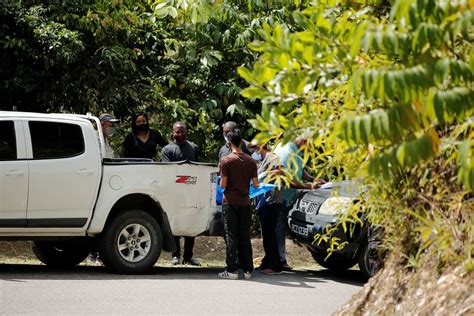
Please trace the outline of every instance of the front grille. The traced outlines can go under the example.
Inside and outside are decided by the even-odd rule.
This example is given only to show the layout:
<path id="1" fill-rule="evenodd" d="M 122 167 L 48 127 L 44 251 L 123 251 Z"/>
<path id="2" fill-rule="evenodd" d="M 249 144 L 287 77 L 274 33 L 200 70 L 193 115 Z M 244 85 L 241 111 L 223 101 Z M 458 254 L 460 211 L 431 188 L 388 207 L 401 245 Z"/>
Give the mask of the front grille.
<path id="1" fill-rule="evenodd" d="M 308 214 L 315 214 L 318 209 L 320 205 L 320 204 L 312 202 L 313 201 L 303 200 L 300 203 L 300 211 L 304 212 Z"/>

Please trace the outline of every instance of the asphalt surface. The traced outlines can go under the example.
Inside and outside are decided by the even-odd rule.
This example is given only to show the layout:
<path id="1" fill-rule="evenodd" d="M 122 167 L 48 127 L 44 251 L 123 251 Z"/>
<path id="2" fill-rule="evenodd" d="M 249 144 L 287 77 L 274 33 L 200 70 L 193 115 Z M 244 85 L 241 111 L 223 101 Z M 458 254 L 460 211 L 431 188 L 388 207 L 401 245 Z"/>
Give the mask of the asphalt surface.
<path id="1" fill-rule="evenodd" d="M 346 271 L 342 274 L 335 274 L 326 270 L 314 271 L 297 271 L 287 272 L 282 275 L 268 276 L 255 271 L 252 280 L 221 280 L 216 275 L 223 269 L 174 267 L 170 268 L 157 268 L 147 275 L 116 275 L 107 273 L 103 267 L 82 266 L 66 270 L 54 270 L 42 265 L 16 265 L 0 264 L 0 314 L 5 315 L 27 314 L 32 315 L 95 315 L 99 314 L 116 315 L 182 314 L 205 315 L 253 315 L 258 314 L 329 315 L 341 306 L 366 283 L 357 270 Z"/>

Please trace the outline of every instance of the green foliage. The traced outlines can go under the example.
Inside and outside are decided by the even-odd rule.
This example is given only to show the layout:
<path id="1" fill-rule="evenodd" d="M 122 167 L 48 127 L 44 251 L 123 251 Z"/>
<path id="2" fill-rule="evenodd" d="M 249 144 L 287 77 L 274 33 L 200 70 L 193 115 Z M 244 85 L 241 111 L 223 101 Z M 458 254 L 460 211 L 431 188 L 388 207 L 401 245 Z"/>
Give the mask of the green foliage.
<path id="1" fill-rule="evenodd" d="M 389 14 L 382 8 L 353 5 L 335 7 L 335 1 L 318 1 L 293 12 L 294 26 L 283 23 L 262 26 L 259 39 L 248 46 L 259 54 L 259 59 L 250 67 L 239 67 L 239 73 L 250 85 L 241 92 L 244 97 L 262 100 L 262 113 L 249 122 L 260 132 L 255 136 L 262 144 L 268 141 L 287 142 L 309 128 L 313 136 L 304 152 L 313 172 L 328 179 L 357 178 L 365 182 L 369 193 L 363 206 L 352 209 L 342 220 L 341 224 L 347 231 L 361 209 L 373 223 L 385 226 L 385 248 L 393 250 L 407 259 L 412 267 L 419 256 L 428 253 L 439 260 L 440 266 L 472 261 L 473 207 L 472 201 L 473 181 L 473 116 L 474 112 L 473 89 L 474 54 L 472 45 L 474 33 L 472 4 L 462 1 L 395 1 Z M 330 250 L 338 249 L 338 241 L 331 243 Z M 319 236 L 319 242 L 332 234 L 329 230 L 327 236 Z"/>
<path id="2" fill-rule="evenodd" d="M 449 138 L 449 135 L 437 135 L 448 126 L 459 124 L 471 119 L 474 113 L 473 69 L 468 65 L 472 46 L 474 10 L 462 9 L 459 4 L 450 2 L 440 3 L 433 1 L 414 1 L 409 3 L 397 2 L 392 8 L 390 25 L 384 22 L 361 25 L 355 32 L 362 34 L 361 45 L 355 44 L 352 50 L 354 56 L 360 53 L 373 54 L 382 53 L 390 57 L 401 57 L 399 62 L 378 68 L 368 67 L 361 67 L 354 79 L 355 90 L 361 85 L 362 99 L 375 99 L 389 105 L 384 111 L 388 117 L 396 105 L 403 111 L 395 117 L 403 118 L 401 124 L 397 124 L 397 119 L 389 119 L 384 122 L 395 122 L 389 127 L 392 135 L 405 136 L 392 138 L 386 148 L 371 159 L 372 171 L 379 174 L 397 176 L 404 167 L 408 168 L 421 161 L 434 157 L 440 153 L 439 136 Z M 371 113 L 365 116 L 347 117 L 342 127 L 342 138 L 360 144 L 366 144 L 371 137 L 376 142 L 381 130 L 369 125 Z M 468 189 L 474 189 L 474 184 L 469 177 L 459 177 Z M 460 166 L 461 174 L 468 174 L 472 171 L 466 163 Z M 472 123 L 465 126 L 468 133 L 472 127 Z M 399 104 L 408 104 L 400 108 Z"/>
<path id="3" fill-rule="evenodd" d="M 260 110 L 260 104 L 240 97 L 240 91 L 244 83 L 236 72 L 236 66 L 253 63 L 256 56 L 246 46 L 257 37 L 257 30 L 264 22 L 272 24 L 291 17 L 293 1 L 281 1 L 276 8 L 266 2 L 254 0 L 243 1 L 167 0 L 162 1 L 134 0 L 85 0 L 77 1 L 1 0 L 0 5 L 0 57 L 4 62 L 0 72 L 0 92 L 3 96 L 2 109 L 10 110 L 14 107 L 22 111 L 93 113 L 111 112 L 121 119 L 123 129 L 129 129 L 128 119 L 135 111 L 146 111 L 151 117 L 152 125 L 170 138 L 172 122 L 182 120 L 188 123 L 191 138 L 205 150 L 204 160 L 215 161 L 221 138 L 220 124 L 229 119 L 239 122 L 250 138 L 253 132 L 246 120 Z"/>

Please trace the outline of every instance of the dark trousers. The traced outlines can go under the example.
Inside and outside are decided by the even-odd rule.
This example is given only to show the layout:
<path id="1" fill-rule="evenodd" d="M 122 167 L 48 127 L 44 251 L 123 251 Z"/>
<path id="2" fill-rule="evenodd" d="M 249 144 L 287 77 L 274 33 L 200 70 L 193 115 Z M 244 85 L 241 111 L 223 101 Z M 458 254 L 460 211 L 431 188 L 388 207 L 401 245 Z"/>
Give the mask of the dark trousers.
<path id="1" fill-rule="evenodd" d="M 193 256 L 193 250 L 195 239 L 195 237 L 184 237 L 184 249 L 183 260 L 186 261 L 192 258 Z M 180 242 L 180 236 L 174 236 L 174 239 L 177 247 L 175 252 L 172 253 L 172 257 L 176 257 L 180 258 L 181 251 Z"/>
<path id="2" fill-rule="evenodd" d="M 227 271 L 234 273 L 238 268 L 238 262 L 240 259 L 240 264 L 244 272 L 251 272 L 253 269 L 252 250 L 250 237 L 251 217 L 251 210 L 250 206 L 223 205 L 224 227 L 226 246 L 226 257 Z"/>
<path id="3" fill-rule="evenodd" d="M 262 206 L 258 211 L 262 232 L 263 245 L 265 254 L 261 264 L 260 269 L 271 269 L 276 271 L 280 271 L 282 270 L 280 258 L 278 250 L 276 232 L 276 228 L 279 215 L 281 211 L 284 207 L 284 204 L 279 203 Z"/>

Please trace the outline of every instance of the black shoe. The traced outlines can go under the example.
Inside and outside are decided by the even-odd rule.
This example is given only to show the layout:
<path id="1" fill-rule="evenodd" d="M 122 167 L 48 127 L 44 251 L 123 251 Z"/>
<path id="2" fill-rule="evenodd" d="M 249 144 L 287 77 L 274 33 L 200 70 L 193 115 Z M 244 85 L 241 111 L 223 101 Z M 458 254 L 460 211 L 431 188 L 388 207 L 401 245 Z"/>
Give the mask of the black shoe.
<path id="1" fill-rule="evenodd" d="M 182 264 L 184 265 L 201 266 L 200 262 L 197 260 L 193 258 L 189 258 L 191 259 L 183 259 L 183 260 Z"/>

